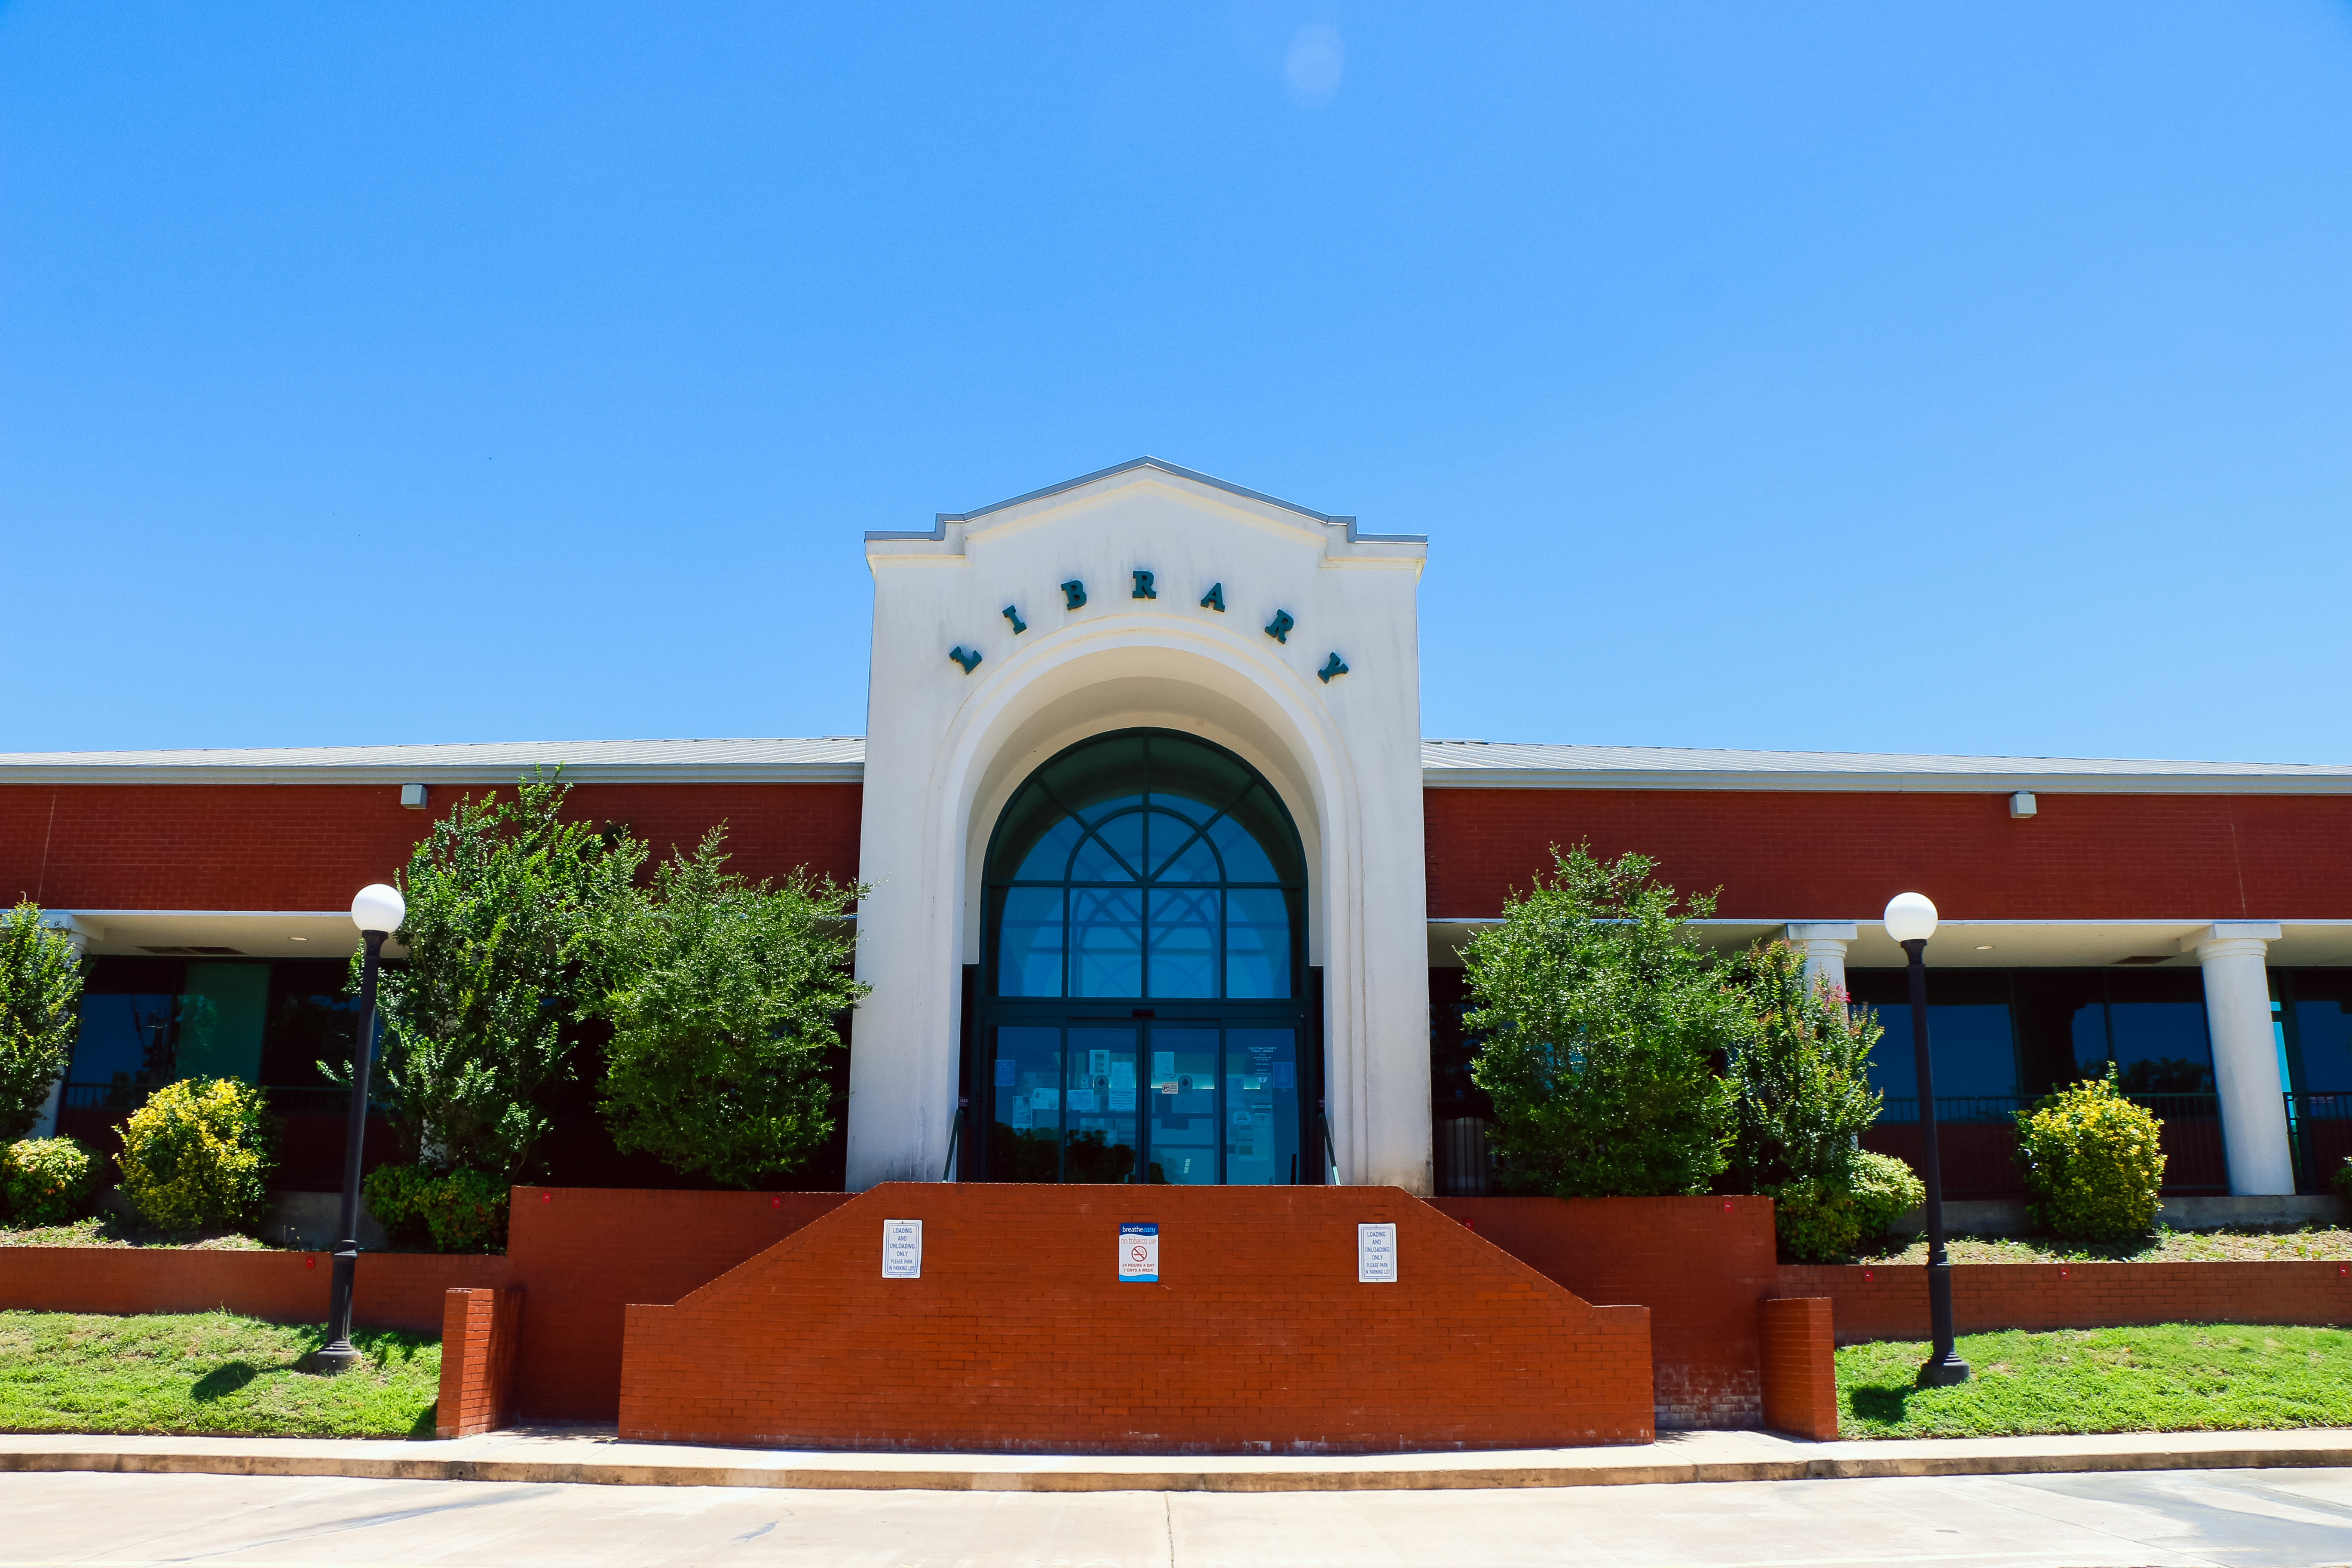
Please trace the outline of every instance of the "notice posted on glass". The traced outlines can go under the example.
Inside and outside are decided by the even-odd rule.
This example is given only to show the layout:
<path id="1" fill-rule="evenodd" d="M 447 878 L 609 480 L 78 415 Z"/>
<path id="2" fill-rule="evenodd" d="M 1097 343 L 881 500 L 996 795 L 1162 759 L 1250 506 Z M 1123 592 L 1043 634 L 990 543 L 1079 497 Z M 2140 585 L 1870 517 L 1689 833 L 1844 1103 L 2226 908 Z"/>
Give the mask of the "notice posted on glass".
<path id="1" fill-rule="evenodd" d="M 1359 1281 L 1368 1283 L 1393 1283 L 1399 1280 L 1395 1223 L 1359 1224 Z"/>
<path id="2" fill-rule="evenodd" d="M 1119 1227 L 1118 1266 L 1118 1279 L 1122 1282 L 1158 1282 L 1160 1241 L 1156 1223 L 1122 1223 Z"/>
<path id="3" fill-rule="evenodd" d="M 882 1278 L 887 1279 L 919 1279 L 921 1265 L 921 1221 L 913 1219 L 886 1219 L 883 1223 Z"/>

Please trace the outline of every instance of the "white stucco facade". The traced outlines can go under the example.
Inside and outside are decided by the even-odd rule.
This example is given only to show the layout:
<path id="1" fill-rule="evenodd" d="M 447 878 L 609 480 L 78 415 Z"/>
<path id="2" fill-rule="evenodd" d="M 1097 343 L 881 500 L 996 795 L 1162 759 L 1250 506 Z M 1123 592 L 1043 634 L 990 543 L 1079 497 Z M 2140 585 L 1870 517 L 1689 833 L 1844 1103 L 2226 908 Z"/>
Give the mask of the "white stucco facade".
<path id="1" fill-rule="evenodd" d="M 847 1185 L 941 1178 L 958 1094 L 962 966 L 981 960 L 980 864 L 999 813 L 1030 772 L 1064 747 L 1109 731 L 1148 726 L 1202 736 L 1244 757 L 1284 797 L 1309 860 L 1307 962 L 1321 972 L 1327 1108 L 1341 1179 L 1431 1190 L 1431 1152 L 1416 594 L 1424 541 L 1358 534 L 1350 519 L 1323 516 L 1148 458 L 974 513 L 941 517 L 931 533 L 868 536 L 876 595 L 860 853 L 859 978 L 874 989 L 856 1016 L 848 1113 Z M 1082 583 L 1085 604 L 1071 609 L 1063 584 Z M 1219 587 L 1223 611 L 1201 601 Z M 1289 618 L 1283 641 L 1265 629 Z"/>

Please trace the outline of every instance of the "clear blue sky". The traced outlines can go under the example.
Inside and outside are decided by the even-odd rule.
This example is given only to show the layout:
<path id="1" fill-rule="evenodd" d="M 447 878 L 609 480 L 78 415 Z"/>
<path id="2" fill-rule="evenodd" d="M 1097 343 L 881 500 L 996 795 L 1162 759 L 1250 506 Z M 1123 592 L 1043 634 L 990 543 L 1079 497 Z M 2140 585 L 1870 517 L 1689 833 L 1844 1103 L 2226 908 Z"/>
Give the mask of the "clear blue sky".
<path id="1" fill-rule="evenodd" d="M 1432 545 L 1423 592 L 1424 733 L 1504 740 L 2352 762 L 2352 7 L 2338 3 L 1285 5 L 128 5 L 0 4 L 0 598 L 9 636 L 0 750 L 859 732 L 866 701 L 866 529 L 909 527 L 1147 452 Z"/>

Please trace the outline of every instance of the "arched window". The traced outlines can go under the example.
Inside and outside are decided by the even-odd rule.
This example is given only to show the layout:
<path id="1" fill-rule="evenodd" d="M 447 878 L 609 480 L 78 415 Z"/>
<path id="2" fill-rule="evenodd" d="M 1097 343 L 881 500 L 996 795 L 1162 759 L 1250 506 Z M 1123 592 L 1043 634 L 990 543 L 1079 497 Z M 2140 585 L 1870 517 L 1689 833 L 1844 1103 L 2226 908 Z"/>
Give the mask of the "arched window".
<path id="1" fill-rule="evenodd" d="M 977 1127 L 967 1176 L 1013 1181 L 1262 1184 L 1320 1181 L 1324 1169 L 1314 1097 L 1321 1072 L 1305 960 L 1306 857 L 1284 803 L 1251 767 L 1221 748 L 1175 731 L 1133 731 L 1096 737 L 1051 758 L 1016 791 L 996 826 L 984 864 L 985 927 L 968 1084 Z"/>
<path id="2" fill-rule="evenodd" d="M 987 858 L 992 994 L 1006 997 L 1273 1000 L 1295 996 L 1302 965 L 1304 860 L 1297 834 L 1279 797 L 1241 760 L 1204 742 L 1168 731 L 1140 731 L 1100 737 L 1067 750 L 1039 769 L 1007 805 Z"/>

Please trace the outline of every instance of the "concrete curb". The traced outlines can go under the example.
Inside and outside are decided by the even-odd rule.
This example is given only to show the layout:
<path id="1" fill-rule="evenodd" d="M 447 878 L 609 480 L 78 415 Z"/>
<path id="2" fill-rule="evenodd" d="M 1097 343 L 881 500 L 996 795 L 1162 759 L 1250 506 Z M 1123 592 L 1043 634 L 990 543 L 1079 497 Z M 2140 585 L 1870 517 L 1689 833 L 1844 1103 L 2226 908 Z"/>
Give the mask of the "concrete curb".
<path id="1" fill-rule="evenodd" d="M 2124 1446 L 2102 1449 L 1853 1454 L 1725 1459 L 1478 1465 L 1475 1463 L 1317 1468 L 1244 1461 L 1227 1467 L 1096 1469 L 981 1466 L 914 1468 L 891 1464 L 812 1466 L 268 1452 L 226 1447 L 166 1449 L 0 1448 L 0 1471 L 229 1475 L 445 1481 L 819 1489 L 1049 1492 L 1136 1491 L 1252 1493 L 1306 1491 L 1484 1489 L 1864 1479 L 2352 1466 L 2352 1441 L 2339 1441 L 2181 1447 Z"/>

